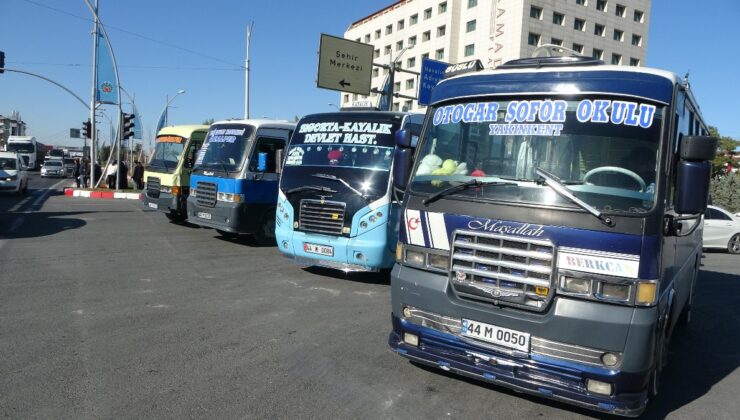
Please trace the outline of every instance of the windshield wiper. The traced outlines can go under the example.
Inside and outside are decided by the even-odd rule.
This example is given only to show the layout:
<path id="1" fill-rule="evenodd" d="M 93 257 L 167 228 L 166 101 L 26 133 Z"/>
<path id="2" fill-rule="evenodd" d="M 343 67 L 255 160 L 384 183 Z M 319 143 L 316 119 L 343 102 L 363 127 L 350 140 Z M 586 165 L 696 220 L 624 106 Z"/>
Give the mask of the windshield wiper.
<path id="1" fill-rule="evenodd" d="M 366 201 L 368 201 L 368 199 L 363 193 L 351 186 L 348 182 L 341 178 L 330 174 L 317 173 L 311 175 L 311 176 L 323 179 L 326 179 L 342 183 L 344 185 L 350 190 L 361 197 Z"/>
<path id="2" fill-rule="evenodd" d="M 465 190 L 470 188 L 477 187 L 504 185 L 518 185 L 514 182 L 488 181 L 487 182 L 481 181 L 477 179 L 472 179 L 463 183 L 452 186 L 442 190 L 431 196 L 424 199 L 422 203 L 426 205 L 437 200 L 442 197 L 449 195 L 455 192 Z"/>
<path id="3" fill-rule="evenodd" d="M 555 192 L 577 205 L 600 220 L 604 224 L 610 227 L 614 227 L 615 223 L 613 219 L 605 215 L 595 208 L 574 195 L 571 190 L 554 175 L 540 168 L 535 168 L 535 173 L 544 179 L 546 185 L 550 187 Z"/>
<path id="4" fill-rule="evenodd" d="M 163 159 L 162 160 L 163 165 L 168 173 L 170 170 L 169 166 L 167 165 L 167 161 Z"/>
<path id="5" fill-rule="evenodd" d="M 285 194 L 289 194 L 297 192 L 311 190 L 330 193 L 336 193 L 337 191 L 327 187 L 311 185 L 305 185 L 307 186 L 302 186 L 298 187 L 285 191 Z"/>

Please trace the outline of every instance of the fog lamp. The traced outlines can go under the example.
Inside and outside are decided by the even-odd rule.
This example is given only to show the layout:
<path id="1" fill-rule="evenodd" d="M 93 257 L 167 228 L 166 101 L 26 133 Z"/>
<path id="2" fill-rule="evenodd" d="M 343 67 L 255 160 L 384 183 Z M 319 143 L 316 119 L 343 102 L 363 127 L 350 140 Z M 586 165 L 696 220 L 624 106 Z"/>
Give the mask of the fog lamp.
<path id="1" fill-rule="evenodd" d="M 404 317 L 407 318 L 411 317 L 411 309 L 408 307 L 403 307 L 403 308 L 402 312 Z"/>
<path id="2" fill-rule="evenodd" d="M 294 221 L 293 227 L 294 229 L 298 229 L 299 225 L 300 224 L 296 221 L 295 223 Z"/>
<path id="3" fill-rule="evenodd" d="M 360 226 L 362 229 L 366 229 L 368 226 L 367 222 L 363 221 L 360 222 Z"/>
<path id="4" fill-rule="evenodd" d="M 419 339 L 417 335 L 406 332 L 404 334 L 404 341 L 408 344 L 413 346 L 418 347 L 419 341 Z"/>
<path id="5" fill-rule="evenodd" d="M 377 219 L 374 215 L 371 215 L 369 218 L 369 219 L 371 223 L 375 223 Z"/>
<path id="6" fill-rule="evenodd" d="M 605 366 L 610 367 L 616 366 L 619 362 L 620 358 L 618 354 L 612 353 L 604 353 L 601 358 L 602 362 Z"/>
<path id="7" fill-rule="evenodd" d="M 608 383 L 596 380 L 590 379 L 586 379 L 587 391 L 597 394 L 604 395 L 611 395 L 612 391 L 612 385 Z"/>

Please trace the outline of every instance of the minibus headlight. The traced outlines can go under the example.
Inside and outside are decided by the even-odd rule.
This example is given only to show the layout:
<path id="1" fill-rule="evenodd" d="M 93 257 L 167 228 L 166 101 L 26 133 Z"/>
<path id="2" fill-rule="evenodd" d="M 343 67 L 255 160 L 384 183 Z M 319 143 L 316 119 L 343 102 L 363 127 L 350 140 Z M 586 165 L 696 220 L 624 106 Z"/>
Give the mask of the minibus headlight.
<path id="1" fill-rule="evenodd" d="M 405 261 L 406 263 L 415 265 L 420 266 L 425 266 L 425 253 L 417 251 L 413 251 L 406 249 Z"/>
<path id="2" fill-rule="evenodd" d="M 561 287 L 563 291 L 571 293 L 586 294 L 590 294 L 591 288 L 591 280 L 583 278 L 563 277 L 561 279 Z"/>
<path id="3" fill-rule="evenodd" d="M 647 306 L 655 304 L 657 297 L 657 284 L 653 282 L 639 282 L 637 285 L 636 302 L 634 302 L 638 305 L 643 305 Z"/>
<path id="4" fill-rule="evenodd" d="M 165 193 L 170 193 L 172 192 L 172 188 L 169 186 L 160 186 L 160 192 Z"/>
<path id="5" fill-rule="evenodd" d="M 229 202 L 233 202 L 237 203 L 242 201 L 242 197 L 241 194 L 219 192 L 217 195 L 217 199 L 218 201 Z"/>
<path id="6" fill-rule="evenodd" d="M 196 188 L 192 188 L 190 192 L 190 196 L 195 197 L 197 196 L 197 190 Z"/>
<path id="7" fill-rule="evenodd" d="M 600 285 L 600 290 L 599 295 L 602 299 L 618 301 L 628 301 L 630 298 L 630 284 L 622 284 L 602 282 Z"/>
<path id="8" fill-rule="evenodd" d="M 442 270 L 448 270 L 449 266 L 449 257 L 444 255 L 436 254 L 429 254 L 429 265 L 434 268 Z"/>

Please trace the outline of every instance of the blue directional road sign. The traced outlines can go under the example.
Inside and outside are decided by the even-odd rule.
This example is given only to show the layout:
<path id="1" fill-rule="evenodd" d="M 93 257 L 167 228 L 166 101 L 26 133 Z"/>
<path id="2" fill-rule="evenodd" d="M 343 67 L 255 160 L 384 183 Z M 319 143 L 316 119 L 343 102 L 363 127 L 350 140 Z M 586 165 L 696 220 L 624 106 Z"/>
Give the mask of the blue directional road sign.
<path id="1" fill-rule="evenodd" d="M 431 100 L 431 94 L 432 88 L 436 86 L 444 77 L 445 71 L 450 64 L 443 62 L 426 58 L 422 60 L 418 97 L 418 103 L 421 105 L 429 105 Z"/>

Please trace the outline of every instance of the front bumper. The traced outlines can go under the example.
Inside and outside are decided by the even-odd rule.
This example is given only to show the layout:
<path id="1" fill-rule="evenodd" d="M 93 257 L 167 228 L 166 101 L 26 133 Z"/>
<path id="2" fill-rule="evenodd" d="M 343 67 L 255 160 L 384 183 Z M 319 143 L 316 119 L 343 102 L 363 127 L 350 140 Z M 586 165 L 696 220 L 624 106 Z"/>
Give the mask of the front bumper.
<path id="1" fill-rule="evenodd" d="M 187 220 L 190 223 L 231 233 L 248 234 L 254 233 L 246 221 L 246 203 L 234 203 L 217 201 L 214 207 L 207 207 L 199 205 L 194 197 L 189 196 L 187 200 Z M 202 217 L 206 216 L 211 218 Z"/>
<path id="2" fill-rule="evenodd" d="M 43 177 L 65 177 L 67 176 L 65 172 L 63 171 L 43 171 L 39 174 Z"/>
<path id="3" fill-rule="evenodd" d="M 13 181 L 0 181 L 0 191 L 5 192 L 16 192 L 19 190 L 20 186 L 20 180 L 17 180 Z"/>
<path id="4" fill-rule="evenodd" d="M 166 213 L 172 213 L 186 215 L 187 211 L 187 198 L 179 195 L 175 196 L 170 193 L 165 193 L 160 191 L 158 198 L 150 197 L 146 191 L 143 195 L 143 206 L 146 208 L 155 210 Z"/>
<path id="5" fill-rule="evenodd" d="M 391 274 L 392 296 L 392 331 L 389 337 L 389 345 L 398 355 L 444 370 L 527 393 L 552 399 L 598 411 L 627 416 L 637 416 L 644 411 L 647 401 L 648 378 L 653 362 L 652 336 L 654 308 L 638 309 L 564 299 L 553 302 L 550 311 L 544 314 L 532 314 L 461 301 L 448 289 L 446 277 L 397 265 Z M 532 334 L 530 353 L 520 353 L 508 351 L 480 341 L 461 336 L 458 324 L 462 318 L 471 319 Z M 621 354 L 621 362 L 613 369 L 596 363 L 583 363 L 550 354 L 541 347 L 534 348 L 535 339 L 574 349 L 600 349 Z M 587 378 L 612 384 L 613 392 L 609 396 L 590 393 L 586 386 Z M 442 323 L 402 318 L 403 310 L 406 306 L 424 309 L 423 313 L 427 320 L 438 318 Z M 611 342 L 598 339 L 599 334 L 620 331 L 620 322 L 627 324 L 626 344 L 624 336 Z M 404 332 L 418 336 L 418 346 L 404 342 Z"/>
<path id="6" fill-rule="evenodd" d="M 390 250 L 395 246 L 395 242 L 389 245 L 386 225 L 382 225 L 355 237 L 334 236 L 296 231 L 285 224 L 276 227 L 276 238 L 279 249 L 283 256 L 290 258 L 299 264 L 319 266 L 350 272 L 373 272 L 393 267 L 394 253 Z M 333 256 L 322 255 L 306 252 L 304 243 L 333 247 L 334 252 Z"/>

